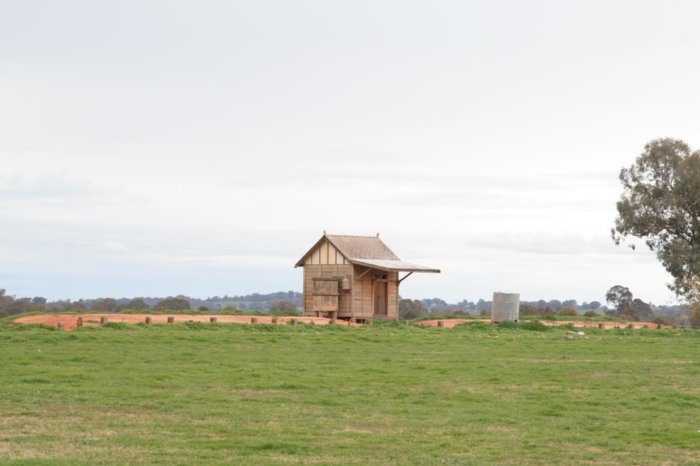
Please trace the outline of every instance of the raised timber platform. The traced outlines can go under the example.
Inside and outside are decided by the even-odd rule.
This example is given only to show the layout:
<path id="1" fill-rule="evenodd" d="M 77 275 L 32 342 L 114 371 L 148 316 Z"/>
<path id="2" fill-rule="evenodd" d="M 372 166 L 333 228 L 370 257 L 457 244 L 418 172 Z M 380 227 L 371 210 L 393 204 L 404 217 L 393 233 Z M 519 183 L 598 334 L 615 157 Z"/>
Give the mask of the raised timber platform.
<path id="1" fill-rule="evenodd" d="M 186 314 L 168 315 L 146 314 L 83 314 L 77 315 L 44 314 L 19 317 L 12 322 L 19 324 L 40 324 L 52 326 L 66 330 L 74 330 L 79 327 L 78 322 L 80 318 L 84 327 L 98 327 L 105 323 L 154 324 L 173 324 L 189 322 L 195 322 L 217 324 L 256 324 L 285 325 L 294 320 L 299 324 L 305 324 L 326 325 L 333 324 L 357 327 L 362 325 L 357 323 L 321 317 L 283 316 L 257 316 L 235 315 L 196 315 Z"/>

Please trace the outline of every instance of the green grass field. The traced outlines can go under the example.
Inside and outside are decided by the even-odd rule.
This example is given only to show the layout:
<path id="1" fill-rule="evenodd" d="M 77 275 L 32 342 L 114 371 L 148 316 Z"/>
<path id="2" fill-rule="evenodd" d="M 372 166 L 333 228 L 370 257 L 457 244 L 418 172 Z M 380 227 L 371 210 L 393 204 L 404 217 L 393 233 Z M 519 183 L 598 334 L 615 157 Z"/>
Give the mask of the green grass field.
<path id="1" fill-rule="evenodd" d="M 0 464 L 488 464 L 529 465 L 542 464 L 651 465 L 700 464 L 700 332 L 688 330 L 587 331 L 587 338 L 565 340 L 565 328 L 536 331 L 480 325 L 451 329 L 419 328 L 402 324 L 386 324 L 356 329 L 343 327 L 186 324 L 159 326 L 113 324 L 67 332 L 37 327 L 0 328 Z"/>

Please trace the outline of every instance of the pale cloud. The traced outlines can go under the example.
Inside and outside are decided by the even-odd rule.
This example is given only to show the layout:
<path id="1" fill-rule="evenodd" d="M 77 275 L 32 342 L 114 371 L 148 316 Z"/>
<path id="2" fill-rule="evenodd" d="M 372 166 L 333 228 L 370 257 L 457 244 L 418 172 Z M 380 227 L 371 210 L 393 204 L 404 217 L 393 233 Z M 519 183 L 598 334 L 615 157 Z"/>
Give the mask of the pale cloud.
<path id="1" fill-rule="evenodd" d="M 101 190 L 91 183 L 68 176 L 65 171 L 55 171 L 51 172 L 41 172 L 37 174 L 23 173 L 8 174 L 0 175 L 0 201 L 21 200 L 51 201 L 85 199 L 90 198 L 94 200 Z"/>
<path id="2" fill-rule="evenodd" d="M 674 136 L 699 144 L 695 113 L 699 103 L 700 65 L 689 59 L 700 50 L 699 8 L 690 2 L 659 5 L 638 2 L 592 3 L 447 2 L 439 9 L 422 2 L 355 2 L 340 8 L 335 2 L 151 2 L 37 4 L 22 1 L 0 6 L 0 254 L 0 285 L 18 294 L 49 294 L 53 297 L 174 293 L 199 295 L 299 289 L 302 278 L 291 266 L 322 233 L 380 234 L 402 258 L 442 268 L 443 275 L 411 277 L 402 291 L 405 295 L 477 299 L 508 285 L 526 295 L 600 300 L 606 287 L 619 281 L 659 302 L 667 299 L 667 276 L 648 252 L 614 247 L 608 236 L 620 190 L 617 175 L 653 137 Z"/>
<path id="3" fill-rule="evenodd" d="M 618 256 L 626 255 L 626 251 L 622 248 L 615 246 L 609 236 L 585 236 L 581 234 L 548 234 L 544 232 L 534 233 L 522 233 L 506 232 L 468 238 L 465 243 L 473 248 L 488 250 L 496 250 L 545 255 L 563 255 L 572 256 L 601 254 Z M 642 251 L 638 255 L 653 260 L 653 256 Z"/>

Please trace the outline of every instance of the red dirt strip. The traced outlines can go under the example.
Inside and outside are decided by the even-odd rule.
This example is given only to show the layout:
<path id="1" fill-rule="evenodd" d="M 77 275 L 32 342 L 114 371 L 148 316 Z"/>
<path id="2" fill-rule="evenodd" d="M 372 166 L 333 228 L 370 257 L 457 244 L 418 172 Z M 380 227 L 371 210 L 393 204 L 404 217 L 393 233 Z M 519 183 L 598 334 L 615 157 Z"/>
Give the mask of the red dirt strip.
<path id="1" fill-rule="evenodd" d="M 73 330 L 78 328 L 78 319 L 82 318 L 83 326 L 100 326 L 102 318 L 106 318 L 109 323 L 116 322 L 135 324 L 144 323 L 149 316 L 152 324 L 168 324 L 168 318 L 174 319 L 174 323 L 195 322 L 210 323 L 211 317 L 216 318 L 216 323 L 261 324 L 290 324 L 293 319 L 300 324 L 308 324 L 327 325 L 331 323 L 331 319 L 326 318 L 308 317 L 281 316 L 277 317 L 269 316 L 212 315 L 158 314 L 116 314 L 86 314 L 72 315 L 46 314 L 26 316 L 14 320 L 15 323 L 24 324 L 42 324 L 52 326 L 58 326 L 62 323 L 64 330 Z M 334 324 L 353 327 L 361 327 L 361 324 L 338 320 Z"/>
<path id="2" fill-rule="evenodd" d="M 663 328 L 672 328 L 671 326 L 645 322 L 607 322 L 585 321 L 553 321 L 541 320 L 540 322 L 547 326 L 565 326 L 570 325 L 574 327 L 600 328 L 606 329 L 625 328 L 637 329 L 646 328 L 652 329 Z M 417 325 L 425 326 L 449 328 L 453 328 L 458 325 L 466 323 L 478 322 L 483 323 L 491 323 L 490 319 L 437 319 L 417 322 Z"/>

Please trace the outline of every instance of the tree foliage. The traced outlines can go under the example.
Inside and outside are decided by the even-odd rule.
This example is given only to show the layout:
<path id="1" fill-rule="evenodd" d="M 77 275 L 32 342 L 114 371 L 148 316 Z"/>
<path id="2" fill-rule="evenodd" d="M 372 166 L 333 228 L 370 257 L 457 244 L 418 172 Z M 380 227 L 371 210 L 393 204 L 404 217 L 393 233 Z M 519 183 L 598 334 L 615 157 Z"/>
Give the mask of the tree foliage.
<path id="1" fill-rule="evenodd" d="M 654 319 L 655 315 L 649 304 L 637 298 L 635 298 L 629 288 L 619 285 L 615 285 L 606 292 L 606 298 L 607 302 L 614 305 L 616 309 L 611 312 L 606 311 L 607 314 L 617 316 L 626 320 L 641 321 L 650 321 Z"/>
<path id="2" fill-rule="evenodd" d="M 170 297 L 160 301 L 155 305 L 154 309 L 159 310 L 191 310 L 190 302 L 186 299 L 177 297 Z"/>
<path id="3" fill-rule="evenodd" d="M 519 311 L 520 315 L 525 316 L 539 315 L 540 316 L 549 316 L 554 315 L 554 311 L 548 306 L 546 301 L 542 300 L 536 303 L 520 302 L 520 306 Z M 490 315 L 490 311 L 489 313 L 486 315 Z"/>
<path id="4" fill-rule="evenodd" d="M 656 253 L 658 259 L 675 281 L 669 286 L 677 295 L 693 300 L 700 298 L 700 151 L 692 152 L 687 144 L 680 140 L 668 139 L 659 139 L 649 142 L 633 165 L 620 171 L 619 178 L 623 186 L 623 193 L 617 204 L 618 215 L 612 233 L 614 241 L 619 244 L 629 236 L 641 238 L 650 250 Z"/>
<path id="5" fill-rule="evenodd" d="M 134 310 L 146 310 L 150 309 L 148 305 L 143 298 L 135 298 L 130 301 L 124 306 L 125 309 Z"/>
<path id="6" fill-rule="evenodd" d="M 655 316 L 651 309 L 650 305 L 643 301 L 635 297 L 631 303 L 629 308 L 625 310 L 621 313 L 621 317 L 627 320 L 642 321 L 649 321 L 654 320 Z"/>
<path id="7" fill-rule="evenodd" d="M 629 288 L 625 287 L 621 285 L 615 285 L 609 289 L 606 293 L 606 302 L 610 304 L 614 305 L 619 314 L 621 312 L 630 307 L 633 300 L 633 295 Z"/>
<path id="8" fill-rule="evenodd" d="M 279 300 L 273 302 L 270 306 L 270 312 L 286 312 L 297 311 L 297 306 L 292 302 L 288 300 Z"/>
<path id="9" fill-rule="evenodd" d="M 689 313 L 688 320 L 691 327 L 696 328 L 700 328 L 700 302 L 694 304 L 691 308 Z"/>
<path id="10" fill-rule="evenodd" d="M 419 317 L 428 311 L 420 300 L 401 299 L 399 303 L 399 313 L 400 319 L 405 320 L 409 320 L 414 319 Z"/>
<path id="11" fill-rule="evenodd" d="M 14 296 L 6 295 L 5 289 L 0 289 L 0 317 L 30 312 L 37 312 L 44 311 L 45 308 L 43 303 L 37 302 L 29 298 L 20 298 L 16 300 Z"/>
<path id="12" fill-rule="evenodd" d="M 93 304 L 91 309 L 92 311 L 109 312 L 117 312 L 123 309 L 122 308 L 116 299 L 112 298 L 104 298 L 99 300 L 98 300 Z"/>

